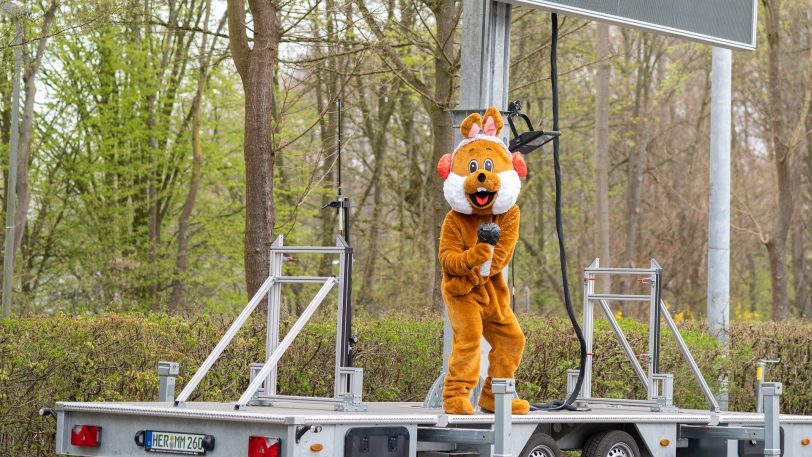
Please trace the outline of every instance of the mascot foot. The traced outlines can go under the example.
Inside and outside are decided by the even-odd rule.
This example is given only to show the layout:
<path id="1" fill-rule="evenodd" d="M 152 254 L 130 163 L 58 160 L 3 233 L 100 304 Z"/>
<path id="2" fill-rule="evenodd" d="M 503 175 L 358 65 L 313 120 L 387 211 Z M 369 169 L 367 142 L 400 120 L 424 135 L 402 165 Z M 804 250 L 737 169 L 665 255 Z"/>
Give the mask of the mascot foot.
<path id="1" fill-rule="evenodd" d="M 517 415 L 524 415 L 529 413 L 530 409 L 529 402 L 523 399 L 513 398 L 511 404 L 512 414 Z M 495 404 L 494 397 L 483 395 L 480 396 L 478 405 L 484 412 L 493 413 L 495 409 Z"/>
<path id="2" fill-rule="evenodd" d="M 458 414 L 471 415 L 475 412 L 473 407 L 469 399 L 464 397 L 452 397 L 444 400 L 444 411 L 449 414 Z"/>

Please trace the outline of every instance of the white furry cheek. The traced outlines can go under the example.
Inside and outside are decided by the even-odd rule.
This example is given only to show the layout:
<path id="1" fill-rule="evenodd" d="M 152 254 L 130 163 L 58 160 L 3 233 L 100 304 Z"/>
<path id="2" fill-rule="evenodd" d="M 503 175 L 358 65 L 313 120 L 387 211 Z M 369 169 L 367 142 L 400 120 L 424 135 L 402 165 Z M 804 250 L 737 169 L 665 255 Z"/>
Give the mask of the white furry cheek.
<path id="1" fill-rule="evenodd" d="M 492 209 L 492 214 L 502 214 L 508 211 L 517 201 L 521 187 L 521 181 L 516 170 L 509 170 L 498 173 L 501 185 L 494 202 Z"/>
<path id="2" fill-rule="evenodd" d="M 468 199 L 468 197 L 465 193 L 464 186 L 465 177 L 456 174 L 451 172 L 443 183 L 443 192 L 446 200 L 453 210 L 463 214 L 469 215 L 472 214 L 473 210 L 472 206 Z"/>

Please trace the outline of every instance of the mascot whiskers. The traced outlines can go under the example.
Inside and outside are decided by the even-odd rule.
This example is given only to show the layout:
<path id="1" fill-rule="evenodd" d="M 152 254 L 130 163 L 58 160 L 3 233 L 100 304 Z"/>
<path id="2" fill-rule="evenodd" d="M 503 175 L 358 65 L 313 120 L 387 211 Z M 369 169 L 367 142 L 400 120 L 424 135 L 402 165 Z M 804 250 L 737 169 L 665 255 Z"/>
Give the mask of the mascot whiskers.
<path id="1" fill-rule="evenodd" d="M 492 412 L 494 408 L 494 397 L 491 386 L 491 378 L 513 378 L 521 359 L 525 343 L 525 337 L 510 306 L 510 293 L 502 271 L 511 260 L 519 234 L 520 211 L 516 203 L 527 168 L 520 153 L 511 154 L 498 135 L 504 125 L 500 112 L 494 107 L 489 107 L 482 118 L 479 114 L 470 114 L 460 126 L 463 139 L 453 152 L 442 157 L 436 169 L 443 181 L 444 196 L 452 209 L 445 217 L 441 234 L 439 257 L 443 272 L 442 292 L 453 333 L 453 342 L 443 394 L 444 410 L 450 414 L 474 414 L 474 408 L 469 398 L 480 377 L 480 341 L 483 336 L 491 346 L 488 372 L 478 404 L 482 410 Z M 513 398 L 512 408 L 513 414 L 526 414 L 529 410 L 528 401 Z"/>

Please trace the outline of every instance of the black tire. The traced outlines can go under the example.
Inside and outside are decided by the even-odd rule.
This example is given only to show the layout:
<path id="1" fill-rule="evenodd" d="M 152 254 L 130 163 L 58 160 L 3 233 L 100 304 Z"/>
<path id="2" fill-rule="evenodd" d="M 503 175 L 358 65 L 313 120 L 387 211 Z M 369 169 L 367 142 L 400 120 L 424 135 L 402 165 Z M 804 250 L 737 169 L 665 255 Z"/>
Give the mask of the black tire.
<path id="1" fill-rule="evenodd" d="M 547 434 L 541 433 L 535 433 L 529 440 L 520 454 L 519 457 L 563 457 L 563 453 L 553 438 Z"/>
<path id="2" fill-rule="evenodd" d="M 582 451 L 582 457 L 641 457 L 641 453 L 637 444 L 634 438 L 626 432 L 618 430 L 612 430 L 599 433 L 589 438 L 586 443 Z"/>

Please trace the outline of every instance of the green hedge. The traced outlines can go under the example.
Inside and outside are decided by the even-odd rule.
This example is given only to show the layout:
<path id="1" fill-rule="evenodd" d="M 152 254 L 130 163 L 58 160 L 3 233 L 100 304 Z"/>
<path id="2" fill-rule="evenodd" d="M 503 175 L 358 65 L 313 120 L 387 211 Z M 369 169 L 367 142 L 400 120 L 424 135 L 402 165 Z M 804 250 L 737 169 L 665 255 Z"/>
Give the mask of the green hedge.
<path id="1" fill-rule="evenodd" d="M 181 363 L 179 390 L 230 324 L 230 318 L 217 317 L 189 320 L 161 315 L 140 316 L 107 314 L 38 316 L 0 320 L 0 450 L 14 456 L 53 455 L 54 421 L 37 417 L 37 410 L 58 400 L 83 401 L 153 400 L 157 394 L 156 361 L 171 360 Z M 731 330 L 732 352 L 726 358 L 700 325 L 690 324 L 682 331 L 708 381 L 715 387 L 720 373 L 730 372 L 731 409 L 753 410 L 753 379 L 755 362 L 761 357 L 781 357 L 783 362 L 773 369 L 770 378 L 786 383 L 782 404 L 783 411 L 812 415 L 812 382 L 809 362 L 812 345 L 812 324 L 735 324 Z M 356 364 L 365 369 L 365 399 L 369 401 L 421 401 L 441 367 L 442 323 L 437 320 L 395 316 L 382 319 L 358 318 L 355 323 L 361 340 L 357 346 Z M 577 343 L 566 321 L 521 317 L 528 341 L 524 359 L 517 376 L 521 393 L 533 401 L 543 401 L 564 396 L 566 370 L 577 366 Z M 300 395 L 330 395 L 334 360 L 334 327 L 328 318 L 308 326 L 281 363 L 279 392 Z M 234 401 L 246 387 L 249 363 L 262 360 L 265 340 L 263 320 L 257 318 L 250 320 L 199 387 L 191 400 Z M 641 397 L 642 390 L 606 323 L 598 320 L 596 333 L 593 396 Z M 704 408 L 703 397 L 667 332 L 663 336 L 662 371 L 675 373 L 676 401 L 681 407 Z M 628 320 L 620 321 L 634 348 L 643 349 L 647 343 L 647 326 Z"/>

